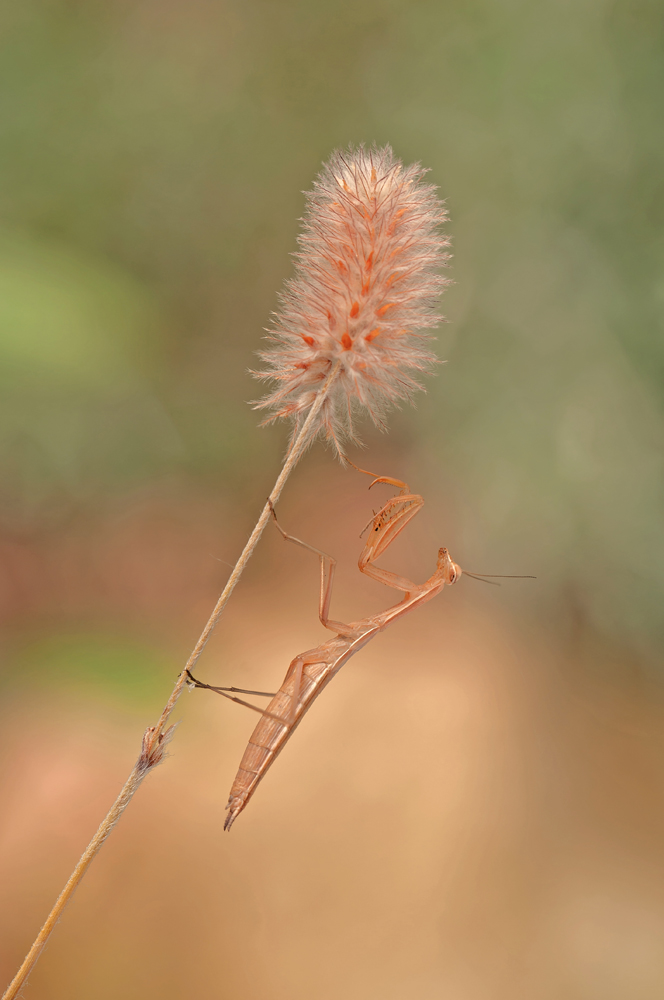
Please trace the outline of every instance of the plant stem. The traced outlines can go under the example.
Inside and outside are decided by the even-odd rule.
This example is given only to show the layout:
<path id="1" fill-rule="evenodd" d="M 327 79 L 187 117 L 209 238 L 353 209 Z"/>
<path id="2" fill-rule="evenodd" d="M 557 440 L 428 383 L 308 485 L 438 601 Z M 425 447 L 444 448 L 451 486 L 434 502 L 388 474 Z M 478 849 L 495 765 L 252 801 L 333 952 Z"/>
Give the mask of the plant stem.
<path id="1" fill-rule="evenodd" d="M 310 409 L 305 421 L 289 450 L 285 462 L 260 516 L 220 596 L 218 601 L 174 687 L 156 726 L 148 728 L 144 734 L 141 753 L 118 797 L 77 864 L 19 970 L 3 995 L 1 1000 L 14 1000 L 29 975 L 69 900 L 102 845 L 114 828 L 144 778 L 163 758 L 165 745 L 172 735 L 174 727 L 163 730 L 187 681 L 187 671 L 195 666 L 270 518 L 272 505 L 277 503 L 287 479 L 311 441 L 316 419 L 339 372 L 340 362 L 336 361 Z"/>
<path id="2" fill-rule="evenodd" d="M 333 366 L 325 382 L 321 388 L 298 435 L 293 442 L 280 473 L 258 520 L 224 588 L 214 609 L 179 678 L 155 728 L 156 735 L 163 733 L 163 727 L 168 719 L 187 681 L 187 672 L 195 666 L 213 630 L 220 618 L 224 608 L 258 542 L 271 515 L 271 510 L 278 500 L 288 477 L 310 443 L 311 439 L 311 430 L 339 371 L 340 364 L 338 360 Z"/>
<path id="3" fill-rule="evenodd" d="M 104 842 L 112 831 L 140 784 L 151 768 L 158 764 L 163 757 L 163 747 L 169 737 L 163 738 L 158 742 L 158 752 L 150 754 L 149 750 L 153 729 L 148 729 L 144 735 L 142 751 L 118 797 L 77 864 L 33 944 L 21 967 L 3 995 L 2 1000 L 14 1000 L 38 959 L 65 907 L 88 868 Z"/>

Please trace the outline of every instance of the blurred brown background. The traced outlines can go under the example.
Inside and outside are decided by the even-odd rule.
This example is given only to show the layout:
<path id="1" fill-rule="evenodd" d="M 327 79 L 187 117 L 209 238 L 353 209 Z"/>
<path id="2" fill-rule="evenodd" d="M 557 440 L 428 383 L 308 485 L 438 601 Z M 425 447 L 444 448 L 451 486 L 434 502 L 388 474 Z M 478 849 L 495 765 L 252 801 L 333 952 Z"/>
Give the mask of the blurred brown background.
<path id="1" fill-rule="evenodd" d="M 442 543 L 471 571 L 537 574 L 537 582 L 507 581 L 500 590 L 467 579 L 358 654 L 318 702 L 228 837 L 221 832 L 227 792 L 255 718 L 201 691 L 183 697 L 171 757 L 145 784 L 79 890 L 24 992 L 32 1000 L 279 998 L 453 1000 L 653 1000 L 664 992 L 664 781 L 662 440 L 664 388 L 662 192 L 664 48 L 660 3 L 649 0 L 422 0 L 91 2 L 23 0 L 0 9 L 0 552 L 0 612 L 3 624 L 0 845 L 2 978 L 9 981 L 83 848 L 114 798 L 229 572 L 280 465 L 287 430 L 260 430 L 248 404 L 261 390 L 247 373 L 290 263 L 305 190 L 335 145 L 389 141 L 404 162 L 422 161 L 448 201 L 455 254 L 437 349 L 447 361 L 413 409 L 393 414 L 388 438 L 364 428 L 367 451 L 354 456 L 379 473 L 406 478 L 427 505 L 383 563 L 426 578 Z M 317 566 L 268 530 L 199 668 L 210 682 L 274 690 L 293 656 L 325 638 L 316 618 Z M 395 595 L 357 574 L 358 534 L 379 499 L 318 445 L 290 481 L 279 510 L 284 525 L 340 558 L 334 616 L 358 617 L 391 604 Z"/>

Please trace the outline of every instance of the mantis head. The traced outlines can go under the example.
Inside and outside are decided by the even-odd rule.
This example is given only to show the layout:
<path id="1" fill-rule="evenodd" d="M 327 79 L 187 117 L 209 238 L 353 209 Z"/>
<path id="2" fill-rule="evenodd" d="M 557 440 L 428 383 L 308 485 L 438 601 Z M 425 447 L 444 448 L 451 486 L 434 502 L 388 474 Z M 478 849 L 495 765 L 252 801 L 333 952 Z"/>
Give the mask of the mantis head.
<path id="1" fill-rule="evenodd" d="M 451 558 L 447 549 L 443 547 L 439 550 L 437 564 L 437 570 L 442 576 L 446 585 L 451 585 L 455 583 L 462 574 L 462 569 Z"/>
<path id="2" fill-rule="evenodd" d="M 442 577 L 445 584 L 450 585 L 456 582 L 462 574 L 464 572 L 459 565 L 452 561 L 447 548 L 440 548 L 438 554 L 437 571 Z M 501 586 L 493 579 L 489 579 L 489 577 L 497 577 L 513 579 L 536 579 L 533 575 L 495 574 L 482 574 L 472 573 L 466 570 L 464 575 L 495 586 Z"/>

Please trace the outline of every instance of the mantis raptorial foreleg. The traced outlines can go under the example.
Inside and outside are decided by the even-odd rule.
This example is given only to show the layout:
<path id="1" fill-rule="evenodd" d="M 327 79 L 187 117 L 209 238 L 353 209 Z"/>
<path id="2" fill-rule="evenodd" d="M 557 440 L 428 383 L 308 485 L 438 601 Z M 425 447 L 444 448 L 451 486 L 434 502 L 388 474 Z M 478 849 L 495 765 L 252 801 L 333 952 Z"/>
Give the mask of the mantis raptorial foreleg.
<path id="1" fill-rule="evenodd" d="M 378 483 L 386 483 L 400 488 L 400 494 L 388 500 L 372 520 L 370 533 L 357 565 L 362 573 L 392 588 L 403 592 L 407 595 L 421 591 L 421 586 L 396 573 L 374 566 L 374 561 L 387 549 L 415 515 L 419 512 L 424 502 L 421 496 L 409 493 L 409 486 L 401 481 L 388 477 L 376 477 L 369 488 Z"/>

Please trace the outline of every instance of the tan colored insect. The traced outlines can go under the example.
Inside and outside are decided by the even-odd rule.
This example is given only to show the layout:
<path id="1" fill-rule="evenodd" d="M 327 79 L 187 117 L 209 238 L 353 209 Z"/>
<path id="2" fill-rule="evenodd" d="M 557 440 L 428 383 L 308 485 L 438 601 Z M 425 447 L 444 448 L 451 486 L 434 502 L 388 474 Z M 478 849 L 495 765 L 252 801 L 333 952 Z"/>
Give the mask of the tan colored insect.
<path id="1" fill-rule="evenodd" d="M 349 658 L 393 622 L 436 596 L 445 586 L 454 584 L 462 574 L 462 570 L 451 558 L 446 548 L 439 548 L 436 569 L 432 576 L 422 584 L 417 584 L 395 573 L 373 565 L 425 503 L 421 496 L 411 493 L 406 483 L 389 477 L 375 477 L 371 485 L 386 483 L 399 488 L 399 494 L 387 501 L 370 522 L 371 532 L 359 560 L 359 568 L 362 573 L 403 593 L 403 600 L 385 611 L 347 624 L 330 619 L 329 612 L 336 561 L 329 555 L 286 533 L 279 524 L 273 511 L 275 524 L 285 539 L 319 555 L 321 574 L 319 617 L 323 625 L 336 635 L 315 648 L 298 655 L 290 664 L 280 689 L 276 694 L 210 686 L 188 675 L 195 686 L 211 690 L 260 713 L 262 717 L 251 736 L 230 792 L 224 829 L 228 831 L 239 814 L 245 807 L 266 772 L 316 698 Z M 265 710 L 234 696 L 231 692 L 272 697 Z"/>

